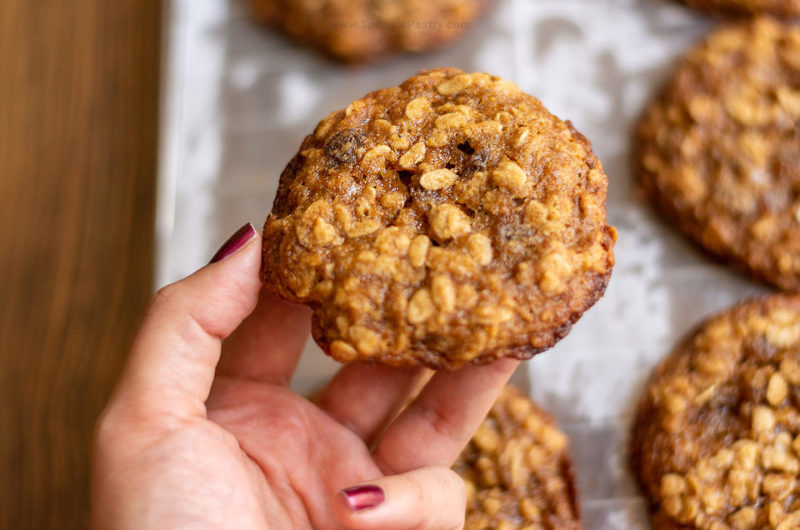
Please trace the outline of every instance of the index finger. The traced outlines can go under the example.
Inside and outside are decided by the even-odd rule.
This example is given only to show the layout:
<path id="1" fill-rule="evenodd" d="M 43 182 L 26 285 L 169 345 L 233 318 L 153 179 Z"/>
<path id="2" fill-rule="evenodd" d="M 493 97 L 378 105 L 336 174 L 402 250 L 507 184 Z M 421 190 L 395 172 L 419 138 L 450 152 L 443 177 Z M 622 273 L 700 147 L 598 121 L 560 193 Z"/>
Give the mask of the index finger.
<path id="1" fill-rule="evenodd" d="M 206 413 L 204 403 L 211 387 L 220 353 L 221 341 L 230 335 L 255 306 L 260 286 L 258 271 L 260 263 L 260 241 L 251 225 L 245 225 L 249 230 L 237 232 L 239 246 L 236 253 L 219 262 L 210 264 L 184 279 L 159 290 L 153 298 L 135 341 L 112 400 L 112 404 L 131 406 L 152 414 L 164 413 L 172 416 L 189 417 L 203 417 Z"/>
<path id="2" fill-rule="evenodd" d="M 262 289 L 255 309 L 234 333 L 224 342 L 222 355 L 217 368 L 217 375 L 284 385 L 288 385 L 310 333 L 311 310 L 306 306 L 289 302 L 267 292 Z"/>
<path id="3" fill-rule="evenodd" d="M 386 430 L 376 445 L 373 455 L 383 473 L 396 474 L 423 467 L 438 465 L 450 466 L 474 433 L 488 412 L 519 363 L 517 359 L 503 358 L 486 365 L 470 366 L 454 371 L 438 371 L 417 397 Z"/>

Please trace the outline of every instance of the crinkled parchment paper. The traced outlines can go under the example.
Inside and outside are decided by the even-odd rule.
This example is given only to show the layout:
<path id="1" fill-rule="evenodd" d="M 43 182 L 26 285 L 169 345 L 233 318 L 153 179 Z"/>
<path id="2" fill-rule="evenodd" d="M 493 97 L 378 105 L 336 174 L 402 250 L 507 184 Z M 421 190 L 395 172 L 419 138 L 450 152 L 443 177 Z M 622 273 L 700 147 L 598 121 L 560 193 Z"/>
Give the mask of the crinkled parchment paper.
<path id="1" fill-rule="evenodd" d="M 680 336 L 702 317 L 762 289 L 705 257 L 667 227 L 632 195 L 630 162 L 632 127 L 644 106 L 668 76 L 683 51 L 711 28 L 710 21 L 669 0 L 503 0 L 461 40 L 443 50 L 418 56 L 400 57 L 358 69 L 333 63 L 250 22 L 240 4 L 223 0 L 172 0 L 165 49 L 166 64 L 158 226 L 158 285 L 183 277 L 206 262 L 216 246 L 247 219 L 259 226 L 269 212 L 281 170 L 320 118 L 372 90 L 396 84 L 426 67 L 455 66 L 467 71 L 485 71 L 513 80 L 563 119 L 570 119 L 591 141 L 610 178 L 608 211 L 611 222 L 618 228 L 617 263 L 605 297 L 577 323 L 570 335 L 549 351 L 522 365 L 514 380 L 554 415 L 571 437 L 587 530 L 648 528 L 643 502 L 626 468 L 626 447 L 631 415 L 649 372 Z M 299 391 L 309 391 L 338 367 L 310 342 L 293 384 Z"/>

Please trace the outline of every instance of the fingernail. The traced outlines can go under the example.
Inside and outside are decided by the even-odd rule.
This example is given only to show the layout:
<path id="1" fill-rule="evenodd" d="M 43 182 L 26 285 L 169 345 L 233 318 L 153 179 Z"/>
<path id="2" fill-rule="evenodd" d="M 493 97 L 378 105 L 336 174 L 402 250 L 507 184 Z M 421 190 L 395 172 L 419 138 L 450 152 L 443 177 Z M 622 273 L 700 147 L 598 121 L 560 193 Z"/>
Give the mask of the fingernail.
<path id="1" fill-rule="evenodd" d="M 342 492 L 349 507 L 354 511 L 359 511 L 376 507 L 382 503 L 385 499 L 385 495 L 383 489 L 375 485 L 361 485 L 343 489 Z"/>
<path id="2" fill-rule="evenodd" d="M 233 254 L 241 248 L 251 239 L 256 235 L 256 231 L 252 224 L 248 222 L 236 231 L 218 250 L 211 259 L 209 263 L 216 263 L 228 257 Z"/>

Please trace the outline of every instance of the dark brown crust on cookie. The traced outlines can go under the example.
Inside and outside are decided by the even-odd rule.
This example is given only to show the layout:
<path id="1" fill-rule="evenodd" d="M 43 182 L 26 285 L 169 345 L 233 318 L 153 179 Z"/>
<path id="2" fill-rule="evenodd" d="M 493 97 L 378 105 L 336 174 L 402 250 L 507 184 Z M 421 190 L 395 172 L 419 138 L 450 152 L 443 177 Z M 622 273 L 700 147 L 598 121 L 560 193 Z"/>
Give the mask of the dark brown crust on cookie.
<path id="1" fill-rule="evenodd" d="M 800 290 L 800 28 L 767 19 L 755 20 L 718 29 L 705 41 L 687 54 L 665 91 L 648 109 L 637 128 L 635 166 L 639 188 L 676 227 L 715 257 L 745 269 L 753 276 L 787 290 Z"/>
<path id="2" fill-rule="evenodd" d="M 396 87 L 375 91 L 322 121 L 281 175 L 278 194 L 264 229 L 264 265 L 261 276 L 266 288 L 288 299 L 313 306 L 313 336 L 321 347 L 339 361 L 368 359 L 394 365 L 415 364 L 452 369 L 467 363 L 486 363 L 504 355 L 525 359 L 553 345 L 603 293 L 613 265 L 612 247 L 617 233 L 605 222 L 606 177 L 587 140 L 570 125 L 549 114 L 539 101 L 500 78 L 448 69 L 423 73 Z"/>
<path id="3" fill-rule="evenodd" d="M 459 37 L 466 32 L 481 13 L 492 4 L 493 0 L 324 0 L 311 6 L 307 0 L 248 0 L 251 12 L 257 20 L 279 28 L 285 33 L 299 42 L 318 49 L 335 59 L 348 63 L 361 63 L 375 60 L 398 52 L 421 52 L 437 48 Z"/>
<path id="4" fill-rule="evenodd" d="M 770 15 L 782 18 L 791 18 L 800 16 L 800 0 L 682 0 L 689 6 L 701 12 L 723 17 L 735 17 L 761 15 Z"/>
<path id="5" fill-rule="evenodd" d="M 478 430 L 452 468 L 464 478 L 467 489 L 467 509 L 465 530 L 533 528 L 544 530 L 580 530 L 582 527 L 578 497 L 574 481 L 573 464 L 569 454 L 568 439 L 558 428 L 553 419 L 513 386 L 507 386 Z"/>
<path id="6" fill-rule="evenodd" d="M 800 524 L 800 411 L 800 295 L 772 295 L 746 301 L 705 321 L 680 343 L 654 372 L 638 408 L 633 429 L 630 464 L 650 504 L 654 529 L 699 528 L 797 528 Z"/>

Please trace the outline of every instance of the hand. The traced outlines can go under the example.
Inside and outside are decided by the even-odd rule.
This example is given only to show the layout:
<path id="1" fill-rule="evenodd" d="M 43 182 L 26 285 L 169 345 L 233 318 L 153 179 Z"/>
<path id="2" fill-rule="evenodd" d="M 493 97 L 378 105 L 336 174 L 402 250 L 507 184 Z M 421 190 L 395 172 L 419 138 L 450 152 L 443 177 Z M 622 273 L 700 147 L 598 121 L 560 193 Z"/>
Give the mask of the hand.
<path id="1" fill-rule="evenodd" d="M 261 292 L 259 281 L 261 246 L 257 232 L 249 225 L 221 250 L 223 259 L 155 293 L 115 392 L 98 422 L 93 448 L 92 521 L 95 529 L 278 529 L 455 529 L 463 526 L 465 501 L 464 483 L 449 468 L 490 407 L 518 362 L 506 358 L 490 365 L 434 374 L 415 399 L 398 415 L 398 411 L 426 375 L 426 370 L 355 363 L 344 366 L 313 402 L 287 388 L 309 332 L 310 312 L 306 307 L 288 303 Z"/>

